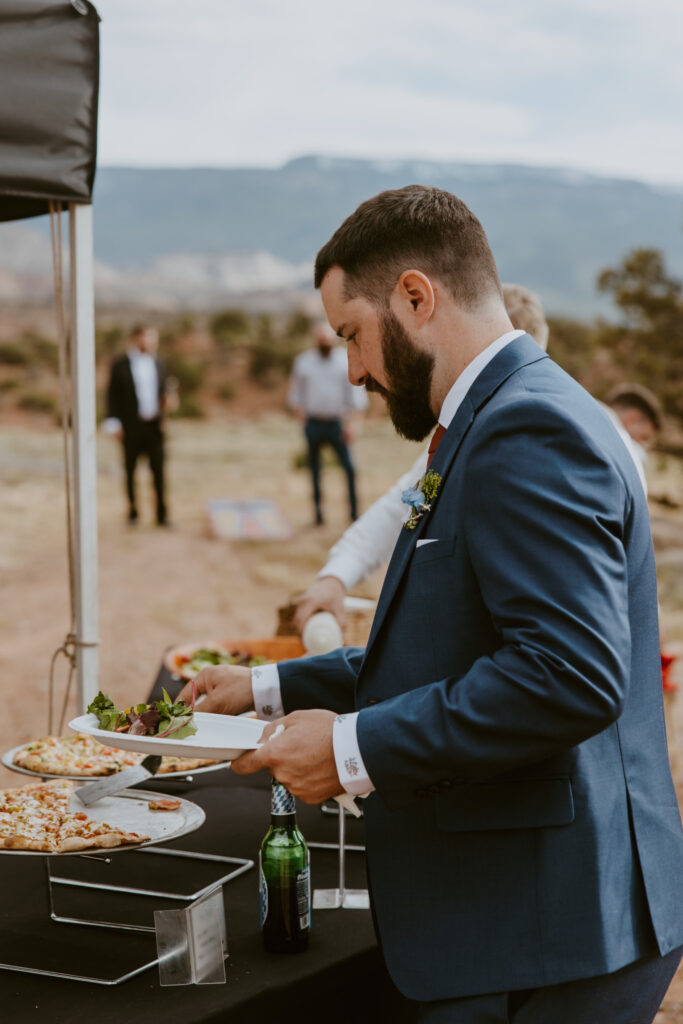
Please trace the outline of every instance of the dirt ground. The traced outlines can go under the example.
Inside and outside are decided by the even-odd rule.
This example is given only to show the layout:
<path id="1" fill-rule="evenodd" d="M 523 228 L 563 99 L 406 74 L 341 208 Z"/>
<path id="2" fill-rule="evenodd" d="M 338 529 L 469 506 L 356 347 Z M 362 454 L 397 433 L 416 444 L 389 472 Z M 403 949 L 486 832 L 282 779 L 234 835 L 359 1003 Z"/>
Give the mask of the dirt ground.
<path id="1" fill-rule="evenodd" d="M 293 592 L 305 588 L 323 563 L 326 551 L 348 523 L 344 476 L 332 465 L 325 470 L 326 526 L 313 528 L 308 473 L 294 468 L 294 458 L 303 449 L 299 427 L 283 414 L 235 422 L 172 422 L 168 440 L 169 502 L 174 529 L 164 531 L 153 526 L 153 499 L 146 466 L 139 469 L 141 524 L 127 527 L 119 446 L 107 438 L 100 439 L 98 492 L 101 688 L 119 702 L 144 700 L 156 675 L 164 650 L 173 644 L 210 639 L 271 636 L 276 630 L 277 610 Z M 0 670 L 4 683 L 3 715 L 0 721 L 0 750 L 5 750 L 46 732 L 49 665 L 69 626 L 64 490 L 60 433 L 47 423 L 30 426 L 0 424 L 0 626 Z M 668 645 L 683 652 L 683 509 L 670 506 L 683 504 L 683 465 L 655 458 L 650 491 L 668 501 L 650 503 L 659 568 L 663 626 Z M 222 542 L 211 537 L 205 505 L 210 498 L 270 498 L 276 500 L 293 526 L 292 539 L 276 542 Z M 361 502 L 364 507 L 382 493 L 415 458 L 418 448 L 396 438 L 387 419 L 368 420 L 355 447 Z M 683 657 L 675 669 L 681 691 L 666 697 L 671 757 L 680 795 L 683 790 Z M 683 970 L 670 989 L 656 1024 L 683 1023 Z M 355 591 L 370 598 L 378 595 L 383 574 L 378 573 Z M 57 675 L 57 706 L 61 711 L 66 663 L 60 660 Z M 17 776 L 0 767 L 0 785 L 16 784 Z M 78 711 L 74 694 L 66 707 L 66 721 Z"/>

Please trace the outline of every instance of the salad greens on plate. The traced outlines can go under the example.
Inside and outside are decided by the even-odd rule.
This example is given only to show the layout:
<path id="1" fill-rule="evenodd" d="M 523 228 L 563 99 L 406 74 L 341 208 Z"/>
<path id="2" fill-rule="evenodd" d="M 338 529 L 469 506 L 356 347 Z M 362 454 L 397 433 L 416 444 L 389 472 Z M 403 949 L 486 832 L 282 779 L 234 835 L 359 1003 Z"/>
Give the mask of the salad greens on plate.
<path id="1" fill-rule="evenodd" d="M 97 717 L 101 729 L 131 735 L 167 737 L 172 735 L 177 740 L 196 734 L 197 728 L 193 721 L 194 709 L 194 697 L 190 706 L 181 701 L 173 702 L 164 688 L 162 699 L 149 703 L 140 703 L 121 710 L 117 709 L 110 697 L 100 692 L 86 710 Z"/>

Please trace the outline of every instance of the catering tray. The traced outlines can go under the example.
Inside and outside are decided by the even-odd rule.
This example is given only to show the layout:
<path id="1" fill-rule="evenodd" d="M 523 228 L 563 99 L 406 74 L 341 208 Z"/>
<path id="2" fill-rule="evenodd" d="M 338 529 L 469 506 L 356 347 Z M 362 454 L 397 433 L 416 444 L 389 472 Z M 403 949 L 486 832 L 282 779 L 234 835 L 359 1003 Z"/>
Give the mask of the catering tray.
<path id="1" fill-rule="evenodd" d="M 27 744 L 25 743 L 5 752 L 0 759 L 3 766 L 14 772 L 27 775 L 34 778 L 51 779 L 67 779 L 83 783 L 101 781 L 106 778 L 110 778 L 117 773 L 88 776 L 62 773 L 57 774 L 29 769 L 15 764 L 13 759 L 19 751 L 25 748 Z M 184 779 L 195 775 L 229 768 L 229 761 L 221 760 L 215 764 L 177 771 L 158 773 L 156 777 L 156 781 Z"/>
<path id="2" fill-rule="evenodd" d="M 207 640 L 200 642 L 185 643 L 168 649 L 164 654 L 163 663 L 171 675 L 188 682 L 192 676 L 183 671 L 184 658 L 193 656 L 194 652 L 202 648 L 221 647 L 229 652 L 264 658 L 272 662 L 299 657 L 305 652 L 298 636 L 279 636 L 267 638 L 236 638 L 224 640 Z"/>
<path id="3" fill-rule="evenodd" d="M 64 853 L 50 853 L 43 851 L 0 849 L 1 854 L 59 857 L 86 855 L 90 856 L 103 855 L 134 850 L 175 839 L 198 829 L 205 821 L 205 812 L 200 806 L 186 799 L 179 799 L 180 806 L 177 810 L 164 812 L 149 810 L 148 800 L 166 799 L 166 794 L 142 790 L 130 789 L 100 800 L 86 809 L 88 818 L 105 822 L 123 829 L 149 835 L 150 839 L 141 843 L 102 848 L 95 847 Z M 75 792 L 70 798 L 69 811 L 83 811 L 84 807 Z"/>
<path id="4" fill-rule="evenodd" d="M 113 747 L 138 751 L 148 754 L 203 757 L 230 760 L 249 750 L 258 747 L 266 722 L 247 716 L 231 716 L 195 711 L 193 720 L 197 728 L 196 734 L 175 740 L 172 735 L 167 737 L 130 735 L 101 729 L 96 714 L 81 715 L 69 722 L 69 728 L 76 732 L 92 735 L 103 744 Z"/>

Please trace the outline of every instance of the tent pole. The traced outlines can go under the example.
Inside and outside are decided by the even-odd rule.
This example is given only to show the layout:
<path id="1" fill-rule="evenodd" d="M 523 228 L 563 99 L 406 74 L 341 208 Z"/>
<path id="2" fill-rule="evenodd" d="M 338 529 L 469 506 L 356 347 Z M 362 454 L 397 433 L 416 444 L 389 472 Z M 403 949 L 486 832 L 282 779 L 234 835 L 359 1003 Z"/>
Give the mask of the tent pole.
<path id="1" fill-rule="evenodd" d="M 99 690 L 98 609 L 97 477 L 96 446 L 94 302 L 92 205 L 69 203 L 70 245 L 70 315 L 72 404 L 73 426 L 74 534 L 75 626 L 77 645 L 76 657 L 79 713 L 83 713 Z"/>

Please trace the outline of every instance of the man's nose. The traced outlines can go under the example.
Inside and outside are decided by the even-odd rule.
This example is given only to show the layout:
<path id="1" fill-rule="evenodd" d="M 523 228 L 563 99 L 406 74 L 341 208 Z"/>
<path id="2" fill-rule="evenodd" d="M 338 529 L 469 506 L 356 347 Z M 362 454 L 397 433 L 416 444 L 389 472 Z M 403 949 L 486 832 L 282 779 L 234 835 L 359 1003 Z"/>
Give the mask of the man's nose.
<path id="1" fill-rule="evenodd" d="M 347 350 L 348 364 L 348 373 L 349 381 L 355 385 L 363 385 L 367 376 L 367 372 L 354 346 L 349 345 Z"/>

